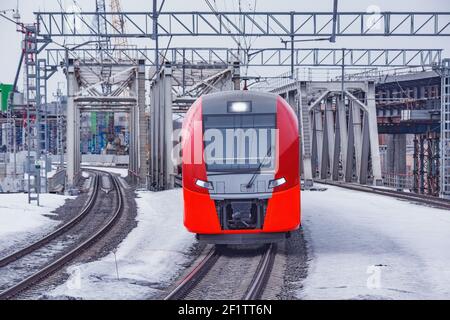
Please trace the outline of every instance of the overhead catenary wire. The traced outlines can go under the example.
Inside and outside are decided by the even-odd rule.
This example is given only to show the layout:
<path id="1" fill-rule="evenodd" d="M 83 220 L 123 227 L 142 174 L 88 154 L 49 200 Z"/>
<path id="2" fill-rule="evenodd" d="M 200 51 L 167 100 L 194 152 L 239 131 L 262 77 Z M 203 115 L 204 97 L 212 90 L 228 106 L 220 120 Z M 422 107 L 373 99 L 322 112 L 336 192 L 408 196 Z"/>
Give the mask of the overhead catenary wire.
<path id="1" fill-rule="evenodd" d="M 216 10 L 209 0 L 205 0 L 206 4 L 215 15 L 219 22 L 225 29 L 228 33 L 231 33 L 231 29 L 229 28 L 229 24 L 227 27 L 219 18 L 219 14 L 218 10 Z M 236 37 L 231 35 L 230 37 L 231 37 L 238 46 L 238 48 L 243 49 L 241 45 L 239 40 L 236 39 Z"/>

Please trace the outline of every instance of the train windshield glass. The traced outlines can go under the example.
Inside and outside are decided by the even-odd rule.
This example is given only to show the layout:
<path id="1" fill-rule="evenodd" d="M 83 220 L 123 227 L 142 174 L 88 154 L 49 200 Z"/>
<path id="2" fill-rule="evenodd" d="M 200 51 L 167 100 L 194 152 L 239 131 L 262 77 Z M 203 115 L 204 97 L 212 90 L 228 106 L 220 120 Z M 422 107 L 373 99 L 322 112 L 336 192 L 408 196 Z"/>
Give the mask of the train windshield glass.
<path id="1" fill-rule="evenodd" d="M 235 171 L 246 172 L 244 171 L 267 170 L 273 170 L 275 159 L 276 118 L 275 114 L 228 114 L 226 115 L 204 115 L 203 122 L 204 157 L 208 171 L 224 172 Z"/>

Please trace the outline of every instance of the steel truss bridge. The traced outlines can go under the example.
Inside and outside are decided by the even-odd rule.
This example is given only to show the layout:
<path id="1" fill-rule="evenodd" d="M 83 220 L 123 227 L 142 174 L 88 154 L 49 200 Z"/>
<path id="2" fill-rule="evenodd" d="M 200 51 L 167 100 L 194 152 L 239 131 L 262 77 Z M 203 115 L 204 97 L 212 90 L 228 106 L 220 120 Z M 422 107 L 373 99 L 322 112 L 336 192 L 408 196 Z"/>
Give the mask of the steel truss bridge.
<path id="1" fill-rule="evenodd" d="M 450 37 L 450 12 L 312 12 L 161 12 L 161 8 L 157 9 L 157 0 L 153 0 L 153 12 L 120 12 L 120 18 L 126 25 L 126 30 L 117 28 L 113 20 L 119 14 L 114 12 L 36 12 L 35 31 L 26 30 L 30 38 L 35 39 L 35 45 L 40 42 L 53 43 L 46 48 L 46 61 L 49 66 L 68 66 L 69 60 L 73 59 L 103 65 L 121 64 L 117 56 L 153 67 L 156 76 L 164 63 L 177 67 L 217 68 L 218 64 L 225 67 L 237 62 L 242 66 L 258 67 L 263 66 L 279 67 L 290 66 L 292 75 L 295 66 L 308 66 L 341 67 L 343 71 L 345 67 L 419 67 L 434 67 L 443 70 L 443 101 L 448 102 L 449 66 L 443 63 L 442 49 L 387 49 L 337 48 L 295 48 L 296 41 L 324 40 L 333 42 L 336 37 Z M 194 48 L 159 48 L 159 39 L 177 37 L 278 37 L 286 48 L 241 48 L 237 49 L 204 47 Z M 154 48 L 127 47 L 104 51 L 102 60 L 98 61 L 98 48 L 86 47 L 82 42 L 84 36 L 93 39 L 131 38 L 151 39 Z M 448 162 L 450 151 L 450 131 L 448 116 L 449 112 L 446 107 L 442 116 L 441 141 L 442 158 L 444 162 L 441 173 L 445 195 L 450 197 L 450 166 Z M 55 47 L 57 38 L 62 38 L 75 40 L 74 47 Z M 91 21 L 95 21 L 107 27 L 97 29 Z M 35 109 L 39 110 L 43 101 L 36 101 Z M 342 83 L 342 98 L 344 95 L 344 83 Z M 315 39 L 305 39 L 305 37 L 318 37 Z M 26 91 L 32 90 L 29 86 Z"/>

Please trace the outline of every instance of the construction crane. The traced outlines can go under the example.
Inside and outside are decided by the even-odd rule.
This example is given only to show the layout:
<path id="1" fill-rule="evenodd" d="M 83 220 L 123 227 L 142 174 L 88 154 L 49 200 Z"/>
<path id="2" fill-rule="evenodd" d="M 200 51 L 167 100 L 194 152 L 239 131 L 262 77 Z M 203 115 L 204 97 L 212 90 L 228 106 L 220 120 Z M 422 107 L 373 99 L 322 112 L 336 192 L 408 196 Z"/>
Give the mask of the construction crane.
<path id="1" fill-rule="evenodd" d="M 110 0 L 110 8 L 112 13 L 116 13 L 112 16 L 112 21 L 113 27 L 121 33 L 125 33 L 125 20 L 123 19 L 120 0 Z M 122 37 L 114 37 L 113 49 L 116 48 L 124 48 L 128 46 L 128 42 L 126 38 Z M 117 50 L 114 54 L 117 59 L 121 59 L 121 51 Z"/>

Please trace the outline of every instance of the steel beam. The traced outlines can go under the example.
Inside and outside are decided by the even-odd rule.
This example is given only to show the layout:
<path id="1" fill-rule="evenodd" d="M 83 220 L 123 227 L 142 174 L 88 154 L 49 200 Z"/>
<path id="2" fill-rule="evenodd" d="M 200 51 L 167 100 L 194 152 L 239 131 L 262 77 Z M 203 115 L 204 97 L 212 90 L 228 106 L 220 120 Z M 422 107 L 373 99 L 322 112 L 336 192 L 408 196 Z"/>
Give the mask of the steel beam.
<path id="1" fill-rule="evenodd" d="M 405 67 L 432 66 L 440 64 L 442 57 L 442 49 L 364 49 L 360 48 L 348 49 L 322 48 L 294 48 L 292 57 L 292 50 L 287 48 L 253 48 L 245 51 L 231 48 L 181 48 L 159 49 L 159 57 L 171 63 L 172 67 L 195 66 L 202 66 L 206 69 L 208 65 L 217 67 L 221 63 L 225 69 L 231 61 L 239 61 L 241 66 L 290 66 L 293 58 L 294 66 L 318 66 L 341 67 L 342 65 L 352 67 Z M 157 67 L 152 53 L 156 50 L 151 48 L 125 47 L 123 48 L 115 48 L 110 52 L 106 50 L 104 59 L 109 60 L 116 65 L 120 63 L 113 58 L 118 55 L 134 60 L 138 57 L 145 60 L 147 66 Z M 90 61 L 96 61 L 98 49 L 91 47 L 85 48 L 80 48 L 68 51 L 69 56 L 75 59 Z M 66 49 L 60 48 L 47 49 L 47 60 L 50 64 L 55 66 L 65 59 Z"/>
<path id="2" fill-rule="evenodd" d="M 367 184 L 368 180 L 369 166 L 369 152 L 370 142 L 368 112 L 363 113 L 362 126 L 362 134 L 361 157 L 361 161 L 360 172 L 358 172 L 359 178 L 359 184 Z"/>
<path id="3" fill-rule="evenodd" d="M 333 177 L 334 168 L 333 163 L 334 165 L 335 147 L 335 127 L 334 112 L 332 108 L 332 100 L 328 99 L 325 106 L 325 112 L 326 130 L 324 133 L 327 137 L 328 151 L 327 149 L 328 156 L 328 160 L 327 158 L 330 173 Z"/>
<path id="4" fill-rule="evenodd" d="M 340 97 L 337 102 L 337 110 L 338 114 L 337 116 L 338 122 L 337 129 L 339 132 L 340 150 L 342 167 L 345 175 L 346 166 L 347 160 L 347 152 L 348 132 L 347 115 L 345 103 L 345 100 Z"/>
<path id="5" fill-rule="evenodd" d="M 173 160 L 173 129 L 172 106 L 172 69 L 170 64 L 165 64 L 161 69 L 156 78 L 151 84 L 150 129 L 150 137 L 151 141 L 150 146 L 150 161 L 151 165 L 150 170 L 150 185 L 152 189 L 161 190 L 174 188 L 174 180 L 175 168 Z"/>
<path id="6" fill-rule="evenodd" d="M 346 140 L 347 142 L 346 150 L 347 152 L 345 156 L 347 160 L 344 169 L 344 182 L 353 182 L 353 169 L 355 161 L 354 160 L 355 149 L 354 144 L 355 140 L 354 137 L 353 120 L 352 103 L 353 102 L 349 101 L 348 106 L 348 114 L 349 112 L 347 129 L 348 135 Z"/>
<path id="7" fill-rule="evenodd" d="M 300 109 L 298 113 L 300 126 L 300 134 L 302 150 L 301 154 L 303 161 L 302 160 L 303 166 L 303 176 L 305 187 L 308 188 L 312 186 L 313 182 L 312 159 L 312 128 L 310 116 L 310 112 L 308 108 L 308 102 L 307 93 L 306 82 L 300 82 L 299 87 L 299 109 Z"/>
<path id="8" fill-rule="evenodd" d="M 331 164 L 330 165 L 332 169 L 331 170 L 331 179 L 335 181 L 339 180 L 339 163 L 341 151 L 341 147 L 340 143 L 341 139 L 340 132 L 340 125 L 338 99 L 336 99 L 336 104 L 335 108 L 336 110 L 335 115 L 335 119 L 334 144 L 334 151 Z M 333 116 L 333 114 L 330 115 Z"/>
<path id="9" fill-rule="evenodd" d="M 360 172 L 361 174 L 362 150 L 362 145 L 363 141 L 362 134 L 362 128 L 361 109 L 359 105 L 352 101 L 351 105 L 352 121 L 351 125 L 352 125 L 354 144 L 355 155 L 356 167 L 356 173 L 359 183 L 361 179 Z"/>
<path id="10" fill-rule="evenodd" d="M 138 133 L 137 149 L 138 159 L 138 170 L 140 182 L 140 185 L 143 185 L 146 180 L 149 171 L 148 166 L 147 159 L 148 141 L 146 138 L 148 135 L 148 127 L 147 120 L 145 114 L 146 103 L 145 72 L 145 66 L 143 60 L 139 60 L 139 65 L 137 69 L 136 82 L 137 80 L 137 101 L 138 123 L 139 128 Z"/>
<path id="11" fill-rule="evenodd" d="M 369 37 L 378 36 L 450 36 L 450 12 L 382 12 L 378 13 L 356 12 L 301 12 L 209 12 L 164 12 L 154 15 L 150 12 L 121 12 L 121 17 L 127 25 L 126 31 L 115 28 L 113 20 L 116 13 L 112 12 L 99 13 L 93 12 L 35 12 L 36 19 L 40 36 L 63 36 L 120 38 L 155 38 L 155 31 L 159 37 L 182 36 L 220 36 L 291 37 L 329 37 L 336 36 L 340 37 L 359 36 Z M 92 25 L 92 21 L 98 21 L 106 26 L 106 31 L 101 31 Z M 331 22 L 336 18 L 336 25 Z M 239 25 L 234 21 L 240 21 Z"/>
<path id="12" fill-rule="evenodd" d="M 302 159 L 303 175 L 309 174 L 313 177 L 336 180 L 343 179 L 347 182 L 352 182 L 356 176 L 358 183 L 367 184 L 371 172 L 373 175 L 375 184 L 381 184 L 381 170 L 375 102 L 375 87 L 374 82 L 344 82 L 344 98 L 348 97 L 349 108 L 348 117 L 345 102 L 342 98 L 342 92 L 337 83 L 331 82 L 315 82 L 295 81 L 290 84 L 275 88 L 271 91 L 292 100 L 294 85 L 297 84 L 297 92 L 300 92 L 301 114 L 300 126 L 302 141 Z M 311 170 L 307 169 L 311 162 Z"/>
<path id="13" fill-rule="evenodd" d="M 374 179 L 373 183 L 378 186 L 378 185 L 382 185 L 382 181 L 381 164 L 379 144 L 378 135 L 378 129 L 376 108 L 375 93 L 375 84 L 372 80 L 367 83 L 366 95 L 367 99 L 367 115 L 368 125 L 370 144 L 370 149 L 372 168 L 373 179 Z"/>
<path id="14" fill-rule="evenodd" d="M 317 153 L 315 158 L 317 159 L 317 166 L 318 176 L 322 178 L 322 170 L 323 166 L 322 163 L 324 161 L 323 152 L 324 148 L 323 147 L 324 140 L 323 133 L 323 126 L 322 113 L 320 110 L 314 109 L 313 113 L 314 115 L 314 139 L 316 143 L 316 151 Z"/>

